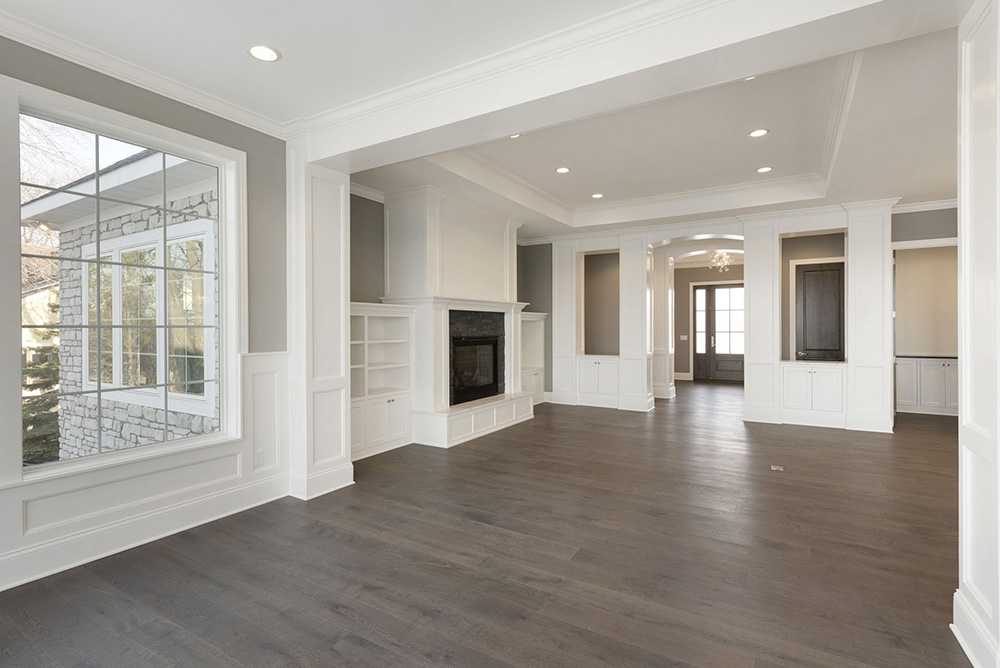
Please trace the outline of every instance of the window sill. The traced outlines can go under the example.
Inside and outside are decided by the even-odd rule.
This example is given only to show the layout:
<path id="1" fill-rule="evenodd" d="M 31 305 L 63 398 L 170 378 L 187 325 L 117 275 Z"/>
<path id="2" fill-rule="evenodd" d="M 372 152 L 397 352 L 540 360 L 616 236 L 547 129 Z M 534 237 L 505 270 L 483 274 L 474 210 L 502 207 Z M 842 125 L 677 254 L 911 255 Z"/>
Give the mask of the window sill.
<path id="1" fill-rule="evenodd" d="M 242 442 L 242 437 L 226 434 L 213 434 L 153 445 L 141 446 L 128 450 L 104 453 L 71 460 L 41 464 L 22 471 L 22 481 L 0 486 L 0 490 L 57 479 L 66 478 L 94 471 L 105 470 L 138 462 L 162 458 L 197 450 Z"/>

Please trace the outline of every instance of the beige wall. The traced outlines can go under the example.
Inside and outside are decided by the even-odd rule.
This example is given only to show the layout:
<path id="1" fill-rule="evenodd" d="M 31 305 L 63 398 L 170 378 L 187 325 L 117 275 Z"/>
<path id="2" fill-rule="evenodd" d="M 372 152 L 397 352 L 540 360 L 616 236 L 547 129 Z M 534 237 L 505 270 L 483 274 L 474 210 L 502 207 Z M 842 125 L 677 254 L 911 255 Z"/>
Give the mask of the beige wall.
<path id="1" fill-rule="evenodd" d="M 897 356 L 957 356 L 958 283 L 957 247 L 945 247 L 896 251 L 896 311 L 895 330 Z"/>
<path id="2" fill-rule="evenodd" d="M 795 306 L 790 303 L 791 287 L 795 278 L 791 266 L 791 261 L 817 258 L 842 257 L 846 255 L 844 233 L 829 234 L 786 238 L 781 241 L 782 274 L 781 281 L 781 297 L 782 359 L 790 359 L 794 345 L 794 334 L 790 330 L 790 315 Z"/>
<path id="3" fill-rule="evenodd" d="M 584 256 L 584 354 L 601 355 L 620 355 L 620 278 L 619 253 L 596 254 Z"/>
<path id="4" fill-rule="evenodd" d="M 238 124 L 7 39 L 0 37 L 0 74 L 8 76 L 246 152 L 247 156 L 247 225 L 249 352 L 273 352 L 286 350 L 286 257 L 285 253 L 286 217 L 285 142 Z"/>

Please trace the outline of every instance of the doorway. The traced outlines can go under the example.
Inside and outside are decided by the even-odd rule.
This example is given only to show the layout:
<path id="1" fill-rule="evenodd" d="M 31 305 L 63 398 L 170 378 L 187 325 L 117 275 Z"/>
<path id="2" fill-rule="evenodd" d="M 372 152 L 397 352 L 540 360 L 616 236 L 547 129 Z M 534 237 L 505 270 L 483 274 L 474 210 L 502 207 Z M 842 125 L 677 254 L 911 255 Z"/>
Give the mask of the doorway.
<path id="1" fill-rule="evenodd" d="M 740 284 L 693 285 L 694 360 L 693 379 L 698 380 L 744 382 L 745 315 L 744 310 L 744 286 Z"/>

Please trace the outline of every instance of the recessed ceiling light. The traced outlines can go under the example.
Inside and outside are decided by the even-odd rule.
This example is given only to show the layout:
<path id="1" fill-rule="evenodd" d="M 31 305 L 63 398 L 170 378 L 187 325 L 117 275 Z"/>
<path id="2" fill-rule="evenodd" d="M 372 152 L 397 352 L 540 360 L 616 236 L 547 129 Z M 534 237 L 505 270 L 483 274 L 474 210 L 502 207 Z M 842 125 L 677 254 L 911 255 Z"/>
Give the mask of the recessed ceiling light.
<path id="1" fill-rule="evenodd" d="M 761 128 L 762 129 L 757 129 L 750 132 L 749 136 L 753 138 L 757 138 L 762 137 L 768 134 L 769 130 Z"/>
<path id="2" fill-rule="evenodd" d="M 765 167 L 761 167 L 757 169 L 758 174 L 759 173 L 767 173 L 772 171 L 772 167 L 766 166 Z"/>
<path id="3" fill-rule="evenodd" d="M 757 77 L 758 76 L 755 75 L 751 76 L 744 78 L 744 81 L 751 81 L 757 78 Z"/>
<path id="4" fill-rule="evenodd" d="M 281 58 L 281 54 L 274 48 L 264 45 L 255 45 L 248 50 L 252 56 L 257 59 L 266 62 L 275 62 Z"/>
<path id="5" fill-rule="evenodd" d="M 570 168 L 566 167 L 558 167 L 555 171 L 560 174 L 565 174 L 570 172 Z"/>
<path id="6" fill-rule="evenodd" d="M 604 197 L 605 196 L 601 193 L 594 193 L 593 195 L 592 193 L 592 198 L 596 199 L 600 199 Z"/>
<path id="7" fill-rule="evenodd" d="M 511 139 L 515 139 L 520 137 L 522 135 L 518 134 L 514 134 L 509 137 Z"/>

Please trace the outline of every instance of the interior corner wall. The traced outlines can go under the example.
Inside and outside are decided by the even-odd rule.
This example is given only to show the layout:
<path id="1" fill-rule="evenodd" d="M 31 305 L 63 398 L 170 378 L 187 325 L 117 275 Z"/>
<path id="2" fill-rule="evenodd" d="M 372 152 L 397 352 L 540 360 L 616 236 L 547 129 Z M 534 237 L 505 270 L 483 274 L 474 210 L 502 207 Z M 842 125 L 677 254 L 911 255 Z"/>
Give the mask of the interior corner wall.
<path id="1" fill-rule="evenodd" d="M 517 246 L 517 301 L 528 302 L 525 312 L 544 312 L 550 314 L 544 324 L 544 344 L 545 392 L 552 392 L 552 244 L 541 244 L 529 246 Z"/>
<path id="2" fill-rule="evenodd" d="M 939 210 L 898 214 L 893 214 L 891 224 L 891 241 L 896 242 L 914 241 L 930 239 L 957 238 L 958 234 L 958 212 L 956 208 Z"/>
<path id="3" fill-rule="evenodd" d="M 351 302 L 363 302 L 380 303 L 380 299 L 385 296 L 385 233 L 384 204 L 352 194 L 350 198 L 351 266 Z"/>
<path id="4" fill-rule="evenodd" d="M 718 270 L 708 267 L 678 268 L 675 264 L 674 277 L 675 303 L 675 328 L 675 373 L 691 373 L 690 362 L 690 347 L 691 343 L 690 320 L 691 315 L 690 294 L 690 287 L 692 283 L 701 283 L 740 280 L 744 278 L 743 265 L 735 265 L 730 267 L 730 271 L 721 274 Z M 680 340 L 680 336 L 690 337 L 685 341 Z"/>
<path id="5" fill-rule="evenodd" d="M 895 310 L 895 354 L 901 356 L 958 357 L 958 247 L 937 247 L 896 251 Z"/>
<path id="6" fill-rule="evenodd" d="M 6 38 L 0 37 L 0 74 L 45 88 L 242 151 L 247 154 L 247 192 L 248 324 L 249 352 L 281 352 L 287 350 L 286 319 L 286 203 L 285 142 L 265 134 Z"/>
<path id="7" fill-rule="evenodd" d="M 620 262 L 619 253 L 587 254 L 584 259 L 584 353 L 590 355 L 620 355 Z"/>
<path id="8" fill-rule="evenodd" d="M 789 302 L 794 275 L 790 263 L 795 260 L 831 257 L 846 257 L 845 240 L 844 233 L 827 234 L 785 238 L 781 240 L 781 353 L 783 361 L 791 358 L 792 334 L 790 330 L 790 315 L 792 306 Z"/>

